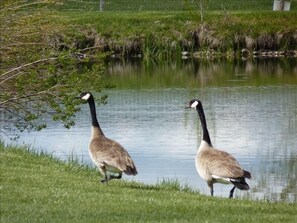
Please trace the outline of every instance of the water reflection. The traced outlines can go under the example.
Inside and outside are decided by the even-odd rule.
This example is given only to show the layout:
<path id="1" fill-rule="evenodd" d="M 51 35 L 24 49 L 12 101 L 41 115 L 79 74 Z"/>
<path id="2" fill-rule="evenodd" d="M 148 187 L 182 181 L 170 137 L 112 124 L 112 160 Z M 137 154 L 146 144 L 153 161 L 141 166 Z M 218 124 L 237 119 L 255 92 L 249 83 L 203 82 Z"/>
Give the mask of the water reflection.
<path id="1" fill-rule="evenodd" d="M 297 62 L 296 58 L 281 59 L 277 58 L 272 59 L 258 58 L 257 59 L 244 61 L 242 60 L 235 60 L 231 62 L 224 59 L 218 59 L 214 61 L 202 60 L 186 61 L 180 62 L 176 61 L 169 64 L 143 64 L 139 61 L 130 62 L 116 61 L 110 61 L 107 70 L 106 80 L 117 84 L 117 88 L 132 89 L 173 88 L 171 87 L 180 88 L 214 87 L 235 86 L 249 86 L 272 85 L 297 84 Z"/>
<path id="2" fill-rule="evenodd" d="M 197 114 L 194 110 L 185 111 L 184 107 L 191 98 L 199 98 L 203 103 L 210 133 L 214 146 L 224 150 L 234 155 L 241 165 L 254 176 L 249 182 L 251 189 L 248 193 L 236 190 L 235 197 L 248 197 L 256 199 L 283 200 L 297 202 L 297 188 L 296 184 L 297 164 L 297 143 L 296 139 L 297 127 L 297 79 L 295 71 L 296 65 L 289 66 L 289 72 L 267 74 L 273 70 L 283 69 L 281 64 L 271 70 L 268 65 L 261 66 L 257 63 L 251 68 L 246 61 L 243 67 L 232 64 L 199 64 L 198 69 L 191 63 L 150 67 L 125 64 L 122 67 L 118 64 L 110 67 L 106 78 L 120 87 L 106 92 L 109 96 L 107 105 L 98 107 L 97 112 L 103 130 L 107 136 L 119 142 L 129 151 L 137 166 L 139 174 L 135 178 L 128 177 L 124 178 L 147 183 L 155 183 L 165 178 L 178 178 L 182 183 L 187 184 L 205 194 L 209 194 L 209 190 L 206 184 L 198 175 L 195 169 L 194 160 L 201 138 L 201 129 Z M 50 123 L 47 129 L 38 133 L 22 133 L 20 142 L 24 141 L 66 160 L 71 156 L 75 156 L 82 162 L 92 164 L 87 151 L 90 134 L 90 116 L 87 104 L 82 106 L 82 111 L 77 115 L 76 126 L 70 130 L 66 130 L 55 123 Z M 232 186 L 215 184 L 215 195 L 227 197 Z"/>

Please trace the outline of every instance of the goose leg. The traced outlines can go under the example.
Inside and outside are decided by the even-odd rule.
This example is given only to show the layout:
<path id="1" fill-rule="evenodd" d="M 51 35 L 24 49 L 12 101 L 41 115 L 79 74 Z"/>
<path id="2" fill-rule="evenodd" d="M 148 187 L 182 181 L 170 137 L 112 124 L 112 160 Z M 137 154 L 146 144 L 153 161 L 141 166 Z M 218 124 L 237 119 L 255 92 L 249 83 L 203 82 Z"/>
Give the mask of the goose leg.
<path id="1" fill-rule="evenodd" d="M 229 198 L 233 198 L 233 194 L 235 189 L 235 185 L 231 190 L 229 196 Z"/>
<path id="2" fill-rule="evenodd" d="M 213 187 L 213 183 L 212 182 L 208 182 L 208 185 L 210 189 L 210 193 L 212 197 L 214 192 Z"/>
<path id="3" fill-rule="evenodd" d="M 103 179 L 99 182 L 103 183 L 107 183 L 108 185 L 108 180 L 111 179 L 106 176 L 108 175 L 105 175 L 104 179 Z"/>
<path id="4" fill-rule="evenodd" d="M 108 185 L 108 180 L 109 180 L 107 176 L 105 167 L 103 164 L 99 169 L 99 170 L 104 177 L 104 179 L 99 182 L 103 183 L 107 183 Z"/>

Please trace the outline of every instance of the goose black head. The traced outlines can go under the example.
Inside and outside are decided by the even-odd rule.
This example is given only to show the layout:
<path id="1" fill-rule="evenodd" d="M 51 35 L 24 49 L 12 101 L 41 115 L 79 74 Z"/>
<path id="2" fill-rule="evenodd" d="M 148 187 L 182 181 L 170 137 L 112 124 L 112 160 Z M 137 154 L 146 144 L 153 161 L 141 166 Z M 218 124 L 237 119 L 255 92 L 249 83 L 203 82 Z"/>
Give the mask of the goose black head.
<path id="1" fill-rule="evenodd" d="M 201 104 L 201 102 L 197 99 L 193 99 L 189 102 L 189 106 L 186 106 L 186 109 L 192 108 L 196 109 L 199 104 Z"/>

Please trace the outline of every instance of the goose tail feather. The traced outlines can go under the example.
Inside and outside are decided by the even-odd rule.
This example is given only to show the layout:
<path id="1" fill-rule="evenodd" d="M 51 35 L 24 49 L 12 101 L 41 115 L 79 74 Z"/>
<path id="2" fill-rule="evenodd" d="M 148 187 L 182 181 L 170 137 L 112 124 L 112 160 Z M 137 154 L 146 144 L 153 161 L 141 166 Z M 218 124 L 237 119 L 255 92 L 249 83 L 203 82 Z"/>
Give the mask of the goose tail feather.
<path id="1" fill-rule="evenodd" d="M 233 179 L 230 180 L 233 185 L 237 188 L 241 190 L 249 190 L 250 188 L 248 184 L 246 182 L 244 177 L 241 178 Z"/>
<path id="2" fill-rule="evenodd" d="M 134 167 L 132 167 L 128 166 L 126 170 L 124 172 L 125 174 L 130 175 L 137 175 L 138 173 L 136 168 Z"/>
<path id="3" fill-rule="evenodd" d="M 244 170 L 244 174 L 243 177 L 246 178 L 251 179 L 251 173 L 247 171 Z"/>

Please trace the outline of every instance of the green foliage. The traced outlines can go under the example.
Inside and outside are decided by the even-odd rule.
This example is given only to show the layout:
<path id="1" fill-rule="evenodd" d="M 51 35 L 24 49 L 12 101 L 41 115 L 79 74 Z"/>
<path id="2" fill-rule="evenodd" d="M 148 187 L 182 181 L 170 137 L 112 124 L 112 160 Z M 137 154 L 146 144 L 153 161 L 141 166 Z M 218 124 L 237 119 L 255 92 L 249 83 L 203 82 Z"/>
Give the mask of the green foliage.
<path id="1" fill-rule="evenodd" d="M 106 86 L 103 84 L 102 75 L 104 69 L 102 57 L 102 53 L 94 50 L 88 50 L 88 42 L 82 31 L 77 33 L 65 26 L 58 15 L 52 11 L 48 11 L 45 6 L 51 5 L 57 3 L 57 1 L 30 1 L 25 4 L 21 1 L 5 1 L 1 3 L 3 7 L 1 10 L 1 21 L 5 21 L 1 27 L 1 64 L 0 85 L 2 90 L 0 92 L 1 126 L 3 122 L 2 132 L 4 128 L 13 128 L 15 127 L 21 131 L 28 130 L 40 130 L 46 127 L 46 123 L 49 118 L 62 122 L 67 129 L 74 125 L 73 116 L 78 111 L 80 102 L 73 99 L 82 91 L 94 91 L 99 92 Z M 29 10 L 28 7 L 37 5 L 41 7 L 36 10 Z M 97 100 L 105 101 L 106 95 Z M 91 67 L 91 63 L 97 63 Z"/>
<path id="2" fill-rule="evenodd" d="M 147 185 L 135 182 L 129 182 L 124 180 L 112 181 L 108 185 L 99 183 L 98 170 L 74 162 L 64 163 L 48 155 L 25 148 L 6 147 L 0 142 L 0 184 L 1 200 L 0 204 L 1 222 L 171 222 L 271 222 L 296 222 L 296 204 L 280 203 L 274 203 L 263 201 L 253 201 L 205 196 L 198 193 L 180 188 L 179 183 L 175 180 L 165 180 L 158 185 Z"/>

